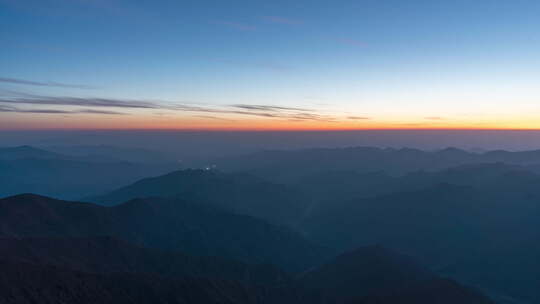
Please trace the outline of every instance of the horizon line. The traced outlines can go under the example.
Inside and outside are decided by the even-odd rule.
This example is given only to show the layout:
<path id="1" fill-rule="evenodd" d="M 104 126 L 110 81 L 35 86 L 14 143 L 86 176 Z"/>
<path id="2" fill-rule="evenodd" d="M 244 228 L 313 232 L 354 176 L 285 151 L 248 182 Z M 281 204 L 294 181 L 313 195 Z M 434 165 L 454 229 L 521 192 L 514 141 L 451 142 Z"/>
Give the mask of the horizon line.
<path id="1" fill-rule="evenodd" d="M 540 131 L 540 128 L 447 128 L 443 127 L 439 128 L 359 128 L 57 128 L 51 127 L 53 128 L 26 128 L 0 129 L 0 132 L 13 132 L 36 131 L 122 131 L 141 131 L 188 132 L 284 132 L 342 132 L 365 131 L 529 131 Z"/>

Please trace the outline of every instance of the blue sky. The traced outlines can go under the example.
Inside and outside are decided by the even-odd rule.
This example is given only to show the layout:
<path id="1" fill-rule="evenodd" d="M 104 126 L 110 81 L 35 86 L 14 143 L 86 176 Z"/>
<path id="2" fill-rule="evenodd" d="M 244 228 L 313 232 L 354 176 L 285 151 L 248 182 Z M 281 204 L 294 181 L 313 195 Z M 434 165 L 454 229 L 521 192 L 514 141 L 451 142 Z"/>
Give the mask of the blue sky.
<path id="1" fill-rule="evenodd" d="M 275 126 L 281 128 L 451 127 L 540 128 L 540 88 L 540 2 L 535 1 L 229 1 L 12 0 L 0 0 L 0 95 L 0 121 L 0 128 L 17 128 L 29 124 L 35 127 L 90 128 L 102 125 L 110 127 L 219 128 L 261 128 Z M 151 104 L 148 108 L 95 104 L 95 98 Z M 254 109 L 237 105 L 265 106 Z"/>

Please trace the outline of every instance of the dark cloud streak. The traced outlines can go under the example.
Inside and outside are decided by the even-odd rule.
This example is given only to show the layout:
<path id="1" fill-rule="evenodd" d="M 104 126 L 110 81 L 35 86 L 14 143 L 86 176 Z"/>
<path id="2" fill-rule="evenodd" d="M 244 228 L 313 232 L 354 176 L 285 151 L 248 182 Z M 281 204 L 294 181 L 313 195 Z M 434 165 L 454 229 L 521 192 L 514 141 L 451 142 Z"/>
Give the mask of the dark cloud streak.
<path id="1" fill-rule="evenodd" d="M 74 114 L 79 113 L 121 115 L 126 113 L 99 109 L 99 108 L 110 108 L 154 110 L 162 110 L 199 113 L 226 114 L 252 116 L 267 118 L 286 119 L 291 119 L 309 121 L 322 121 L 329 122 L 337 120 L 334 117 L 317 113 L 313 110 L 304 108 L 269 105 L 233 104 L 220 106 L 216 105 L 205 105 L 205 106 L 175 103 L 139 100 L 126 100 L 99 98 L 63 97 L 56 97 L 32 95 L 26 94 L 25 97 L 0 98 L 0 104 L 11 105 L 19 105 L 24 104 L 48 106 L 71 106 L 94 107 L 98 109 L 89 109 L 69 111 L 65 110 L 23 110 L 9 106 L 4 106 L 2 112 L 37 113 L 51 113 Z"/>
<path id="2" fill-rule="evenodd" d="M 113 111 L 105 111 L 89 109 L 75 110 L 71 111 L 67 110 L 47 109 L 22 109 L 14 107 L 8 106 L 0 106 L 0 112 L 17 113 L 40 114 L 90 114 L 113 115 L 127 115 L 124 113 Z"/>
<path id="3" fill-rule="evenodd" d="M 234 104 L 230 106 L 234 107 L 249 110 L 270 111 L 274 112 L 283 110 L 288 111 L 304 111 L 309 112 L 314 111 L 310 109 L 291 107 L 274 106 L 264 105 L 259 105 L 239 104 Z"/>
<path id="4" fill-rule="evenodd" d="M 160 106 L 151 102 L 142 101 L 120 100 L 113 99 L 93 98 L 63 97 L 33 96 L 35 97 L 3 99 L 0 99 L 0 103 L 23 104 L 50 105 L 79 106 L 113 107 L 122 108 L 131 108 L 154 109 L 163 108 Z"/>
<path id="5" fill-rule="evenodd" d="M 75 88 L 82 89 L 94 89 L 95 87 L 84 85 L 74 84 L 70 84 L 55 82 L 43 82 L 33 81 L 21 79 L 5 77 L 0 77 L 0 82 L 5 83 L 36 86 L 49 87 Z"/>

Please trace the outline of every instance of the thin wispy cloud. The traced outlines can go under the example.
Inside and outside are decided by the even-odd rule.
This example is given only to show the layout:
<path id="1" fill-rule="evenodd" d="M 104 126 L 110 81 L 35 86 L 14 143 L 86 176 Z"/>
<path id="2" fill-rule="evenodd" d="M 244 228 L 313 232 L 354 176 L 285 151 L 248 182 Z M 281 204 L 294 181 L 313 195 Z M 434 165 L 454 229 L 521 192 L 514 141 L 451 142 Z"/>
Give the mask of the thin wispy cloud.
<path id="1" fill-rule="evenodd" d="M 322 121 L 327 122 L 332 122 L 338 120 L 335 118 L 330 116 L 317 114 L 311 113 L 299 113 L 291 116 L 293 119 L 302 120 Z"/>
<path id="2" fill-rule="evenodd" d="M 310 109 L 291 107 L 276 106 L 260 105 L 240 104 L 234 104 L 230 106 L 232 106 L 238 108 L 249 110 L 271 111 L 279 111 L 283 110 L 298 111 L 314 111 Z"/>
<path id="3" fill-rule="evenodd" d="M 14 78 L 4 77 L 0 77 L 0 83 L 6 83 L 24 85 L 36 86 L 49 87 L 75 88 L 82 89 L 93 89 L 96 88 L 91 86 L 85 85 L 75 84 L 71 84 L 56 82 L 49 81 L 45 82 L 34 81 Z"/>
<path id="4" fill-rule="evenodd" d="M 347 119 L 356 120 L 367 120 L 371 119 L 370 117 L 360 116 L 348 116 Z"/>
<path id="5" fill-rule="evenodd" d="M 45 109 L 20 109 L 15 107 L 7 106 L 0 106 L 0 112 L 19 113 L 24 113 L 45 114 L 69 114 L 72 112 L 68 111 L 61 110 Z"/>
<path id="6" fill-rule="evenodd" d="M 163 110 L 167 111 L 233 115 L 252 116 L 265 118 L 286 119 L 321 121 L 336 121 L 335 117 L 319 113 L 314 110 L 297 107 L 287 107 L 275 105 L 262 105 L 240 104 L 218 105 L 198 105 L 161 101 L 129 100 L 97 98 L 67 97 L 59 97 L 28 95 L 34 97 L 24 97 L 0 98 L 0 103 L 5 111 L 15 112 L 32 111 L 35 110 L 23 110 L 13 107 L 19 105 L 62 106 L 77 106 L 84 107 L 87 109 L 68 111 L 60 110 L 62 114 L 73 114 L 77 113 L 98 114 L 121 115 L 126 113 L 107 110 L 101 108 L 137 109 L 150 110 Z M 48 110 L 38 109 L 42 113 Z M 54 109 L 49 113 L 56 113 L 53 111 L 59 111 Z"/>
<path id="7" fill-rule="evenodd" d="M 242 23 L 230 21 L 216 21 L 212 23 L 225 26 L 229 28 L 241 31 L 254 31 L 258 28 L 252 25 Z"/>
<path id="8" fill-rule="evenodd" d="M 0 112 L 18 113 L 37 114 L 89 114 L 112 115 L 127 115 L 124 113 L 113 111 L 105 111 L 89 109 L 75 110 L 70 111 L 70 110 L 46 109 L 21 109 L 16 107 L 6 106 L 0 106 Z"/>
<path id="9" fill-rule="evenodd" d="M 48 105 L 71 106 L 81 106 L 104 107 L 129 108 L 152 109 L 164 108 L 161 106 L 151 102 L 143 101 L 121 100 L 114 99 L 92 98 L 66 97 L 58 97 L 36 96 L 35 97 L 9 98 L 1 98 L 0 103 L 21 104 Z"/>
<path id="10" fill-rule="evenodd" d="M 88 109 L 84 109 L 82 110 L 81 110 L 73 112 L 71 113 L 80 113 L 95 114 L 114 115 L 127 115 L 127 113 L 120 112 L 114 111 L 100 110 Z"/>
<path id="11" fill-rule="evenodd" d="M 203 118 L 208 119 L 216 120 L 225 121 L 233 122 L 235 120 L 220 117 L 207 115 L 194 115 L 193 117 Z"/>
<path id="12" fill-rule="evenodd" d="M 278 16 L 263 16 L 262 19 L 268 22 L 280 24 L 289 25 L 300 25 L 304 23 L 303 21 L 296 19 L 289 18 Z"/>
<path id="13" fill-rule="evenodd" d="M 241 109 L 247 110 L 249 112 L 243 111 L 236 111 L 245 115 L 253 115 L 266 117 L 283 118 L 297 121 L 301 120 L 324 121 L 328 122 L 337 120 L 335 118 L 327 115 L 318 114 L 315 110 L 303 108 L 266 105 L 237 104 L 230 105 L 230 106 Z"/>

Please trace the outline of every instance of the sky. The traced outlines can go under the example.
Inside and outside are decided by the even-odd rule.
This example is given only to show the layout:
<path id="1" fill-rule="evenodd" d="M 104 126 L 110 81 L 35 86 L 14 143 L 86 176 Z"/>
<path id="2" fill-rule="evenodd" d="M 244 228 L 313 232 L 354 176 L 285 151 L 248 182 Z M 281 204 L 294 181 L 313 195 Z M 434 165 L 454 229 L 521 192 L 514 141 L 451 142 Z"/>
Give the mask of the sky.
<path id="1" fill-rule="evenodd" d="M 322 1 L 316 0 L 272 1 L 9 0 L 0 0 L 0 130 L 49 129 L 167 129 L 190 130 L 321 130 L 366 129 L 540 129 L 540 1 L 460 0 L 449 1 L 425 0 Z"/>

